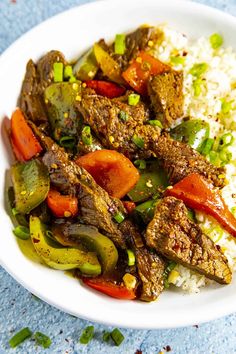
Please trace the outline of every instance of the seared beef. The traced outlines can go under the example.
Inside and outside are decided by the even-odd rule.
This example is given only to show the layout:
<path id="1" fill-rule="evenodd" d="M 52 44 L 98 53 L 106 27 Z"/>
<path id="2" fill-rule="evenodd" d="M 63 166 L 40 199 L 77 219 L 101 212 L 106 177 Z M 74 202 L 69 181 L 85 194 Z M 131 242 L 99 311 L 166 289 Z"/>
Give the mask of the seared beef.
<path id="1" fill-rule="evenodd" d="M 219 248 L 211 241 L 211 239 L 202 232 L 199 226 L 192 222 L 188 217 L 188 212 L 183 202 L 173 197 L 166 197 L 160 201 L 156 208 L 155 214 L 153 219 L 149 224 L 146 231 L 146 239 L 148 246 L 153 248 L 159 253 L 169 259 L 182 264 L 187 267 L 197 271 L 205 276 L 222 284 L 229 284 L 231 281 L 232 273 L 228 265 L 228 262 L 226 258 Z"/>
<path id="2" fill-rule="evenodd" d="M 156 300 L 164 288 L 164 282 L 163 278 L 165 263 L 163 259 L 155 253 L 145 247 L 141 236 L 138 230 L 131 221 L 126 219 L 123 223 L 120 224 L 119 228 L 125 237 L 127 244 L 129 248 L 133 249 L 135 254 L 136 264 L 138 274 L 141 281 L 141 285 L 140 294 L 139 298 L 144 301 L 152 301 Z"/>
<path id="3" fill-rule="evenodd" d="M 225 182 L 224 178 L 219 178 L 220 175 L 224 176 L 225 170 L 223 167 L 216 167 L 206 160 L 206 158 L 199 153 L 188 145 L 182 142 L 175 141 L 166 134 L 160 136 L 157 142 L 154 142 L 152 148 L 155 152 L 157 157 L 162 161 L 164 169 L 167 171 L 170 183 L 172 184 L 176 183 L 181 180 L 188 175 L 192 173 L 198 173 L 206 178 L 210 181 L 217 187 L 223 187 Z"/>
<path id="4" fill-rule="evenodd" d="M 153 127 L 149 125 L 143 125 L 149 120 L 150 116 L 149 110 L 147 108 L 143 103 L 140 103 L 135 106 L 131 106 L 124 102 L 124 98 L 116 99 L 111 99 L 98 95 L 91 89 L 83 89 L 82 97 L 82 101 L 77 104 L 78 108 L 82 114 L 85 123 L 90 125 L 92 129 L 101 141 L 103 146 L 107 148 L 116 150 L 131 158 L 135 158 L 143 154 L 146 158 L 152 154 L 149 150 L 150 141 L 157 140 L 160 133 L 160 128 Z M 140 149 L 131 139 L 135 135 L 142 138 L 144 142 L 144 148 Z"/>
<path id="5" fill-rule="evenodd" d="M 23 82 L 19 99 L 18 100 L 18 104 L 21 109 L 25 114 L 27 118 L 31 120 L 37 125 L 48 123 L 47 115 L 45 106 L 44 97 L 44 89 L 48 86 L 53 82 L 53 63 L 58 61 L 66 63 L 63 54 L 58 51 L 51 51 L 44 55 L 38 62 L 36 66 L 32 60 L 27 63 L 25 76 Z"/>
<path id="6" fill-rule="evenodd" d="M 180 118 L 183 114 L 183 99 L 184 101 L 183 92 L 183 72 L 173 70 L 168 72 L 158 75 L 152 77 L 149 82 L 148 87 L 148 91 L 151 101 L 152 106 L 157 118 L 162 122 L 164 127 L 169 127 L 176 119 Z"/>
<path id="7" fill-rule="evenodd" d="M 48 149 L 43 158 L 44 164 L 48 167 L 51 183 L 64 193 L 78 195 L 80 216 L 86 224 L 95 226 L 101 230 L 106 235 L 119 247 L 124 248 L 125 246 L 125 240 L 118 228 L 118 224 L 113 220 L 113 216 L 121 209 L 121 212 L 125 212 L 120 202 L 110 198 L 106 191 L 99 187 L 88 172 L 70 160 L 66 152 L 55 143 L 49 137 L 42 137 L 42 142 L 46 145 Z"/>

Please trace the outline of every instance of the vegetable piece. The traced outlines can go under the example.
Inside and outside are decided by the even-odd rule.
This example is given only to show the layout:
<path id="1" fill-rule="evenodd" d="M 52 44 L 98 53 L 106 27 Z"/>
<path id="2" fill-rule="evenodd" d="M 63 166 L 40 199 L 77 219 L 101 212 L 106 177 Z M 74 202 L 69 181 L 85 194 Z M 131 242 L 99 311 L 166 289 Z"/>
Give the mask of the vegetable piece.
<path id="1" fill-rule="evenodd" d="M 163 127 L 162 123 L 158 120 L 149 120 L 148 123 L 149 124 L 153 126 L 156 126 L 162 129 Z"/>
<path id="2" fill-rule="evenodd" d="M 153 219 L 154 215 L 155 206 L 157 201 L 152 199 L 138 205 L 135 209 L 135 213 L 139 215 L 139 217 L 141 217 L 144 223 L 147 224 Z"/>
<path id="3" fill-rule="evenodd" d="M 137 280 L 135 276 L 129 273 L 125 273 L 125 274 L 122 279 L 126 288 L 130 290 L 131 289 L 135 289 L 135 288 L 137 284 Z"/>
<path id="4" fill-rule="evenodd" d="M 47 196 L 49 189 L 50 185 L 50 181 L 47 168 L 45 166 L 41 161 L 37 160 L 32 160 L 25 163 L 17 163 L 11 167 L 11 175 L 15 196 L 15 204 L 16 210 L 20 213 L 24 214 L 28 214 L 31 210 L 35 208 L 45 200 Z"/>
<path id="5" fill-rule="evenodd" d="M 86 81 L 86 86 L 90 88 L 94 89 L 97 94 L 110 98 L 113 98 L 121 96 L 126 92 L 125 88 L 116 84 L 111 82 L 95 80 L 90 80 L 92 81 Z"/>
<path id="6" fill-rule="evenodd" d="M 109 273 L 113 271 L 117 263 L 118 259 L 118 253 L 116 248 L 114 244 L 108 237 L 103 235 L 93 226 L 85 225 L 76 223 L 68 225 L 64 224 L 53 225 L 52 231 L 54 236 L 57 241 L 65 246 L 77 247 L 78 245 L 82 245 L 88 250 L 96 253 L 102 266 L 102 270 L 104 274 Z"/>
<path id="7" fill-rule="evenodd" d="M 122 201 L 123 204 L 125 208 L 129 215 L 130 214 L 131 214 L 135 208 L 136 206 L 136 204 L 134 202 L 130 201 Z"/>
<path id="8" fill-rule="evenodd" d="M 85 53 L 82 57 L 80 57 L 76 63 L 73 68 L 73 72 L 76 77 L 80 80 L 83 81 L 90 80 L 94 78 L 97 72 L 99 67 L 94 54 L 93 49 L 91 49 Z"/>
<path id="9" fill-rule="evenodd" d="M 14 235 L 19 238 L 23 240 L 25 240 L 29 239 L 30 235 L 29 228 L 24 226 L 20 226 L 20 225 L 16 227 L 15 228 L 13 231 Z"/>
<path id="10" fill-rule="evenodd" d="M 116 346 L 118 346 L 123 342 L 124 338 L 123 334 L 121 333 L 119 329 L 115 328 L 111 333 L 111 337 L 114 342 Z"/>
<path id="11" fill-rule="evenodd" d="M 110 334 L 110 332 L 106 331 L 103 333 L 103 338 L 102 336 L 103 340 L 103 341 L 108 342 L 111 337 Z"/>
<path id="12" fill-rule="evenodd" d="M 184 142 L 190 145 L 191 147 L 200 152 L 203 144 L 205 140 L 209 138 L 209 136 L 210 128 L 208 123 L 198 119 L 193 119 L 195 120 L 189 120 L 182 123 L 171 130 L 171 136 L 176 140 Z"/>
<path id="13" fill-rule="evenodd" d="M 177 56 L 171 56 L 170 58 L 171 64 L 176 65 L 183 65 L 185 62 L 185 57 Z"/>
<path id="14" fill-rule="evenodd" d="M 80 343 L 83 344 L 88 344 L 92 339 L 94 335 L 94 326 L 87 326 L 83 331 L 81 336 L 80 339 Z"/>
<path id="15" fill-rule="evenodd" d="M 217 33 L 215 33 L 211 35 L 209 39 L 210 41 L 210 43 L 213 49 L 218 49 L 223 43 L 223 39 L 221 35 Z"/>
<path id="16" fill-rule="evenodd" d="M 121 110 L 118 115 L 119 119 L 120 119 L 125 122 L 129 120 L 129 116 L 128 113 L 122 110 Z"/>
<path id="17" fill-rule="evenodd" d="M 139 102 L 140 100 L 140 95 L 132 93 L 132 95 L 131 93 L 128 97 L 128 104 L 132 106 L 136 106 Z"/>
<path id="18" fill-rule="evenodd" d="M 227 101 L 227 100 L 223 98 L 221 101 L 221 112 L 226 115 L 229 114 L 232 109 L 232 104 L 234 101 L 235 100 Z"/>
<path id="19" fill-rule="evenodd" d="M 221 137 L 219 141 L 219 147 L 217 148 L 221 149 L 229 146 L 233 144 L 234 140 L 234 138 L 232 134 L 233 133 L 226 133 L 222 136 Z"/>
<path id="20" fill-rule="evenodd" d="M 138 56 L 122 74 L 123 77 L 126 81 L 134 90 L 143 95 L 147 94 L 147 83 L 151 75 L 158 75 L 168 71 L 170 71 L 170 66 L 163 63 L 146 52 L 145 51 L 141 51 Z"/>
<path id="21" fill-rule="evenodd" d="M 123 55 L 124 54 L 126 49 L 126 45 L 125 41 L 126 37 L 125 34 L 117 34 L 115 38 L 114 48 L 115 52 L 115 54 Z"/>
<path id="22" fill-rule="evenodd" d="M 121 285 L 118 285 L 104 279 L 100 278 L 92 278 L 94 279 L 88 278 L 82 278 L 83 282 L 88 286 L 107 295 L 118 299 L 131 300 L 136 298 L 135 292 L 132 288 L 132 290 L 128 290 L 125 286 Z"/>
<path id="23" fill-rule="evenodd" d="M 86 169 L 93 177 L 98 184 L 103 188 L 112 196 L 118 198 L 122 198 L 126 194 L 132 189 L 139 179 L 139 175 L 138 171 L 131 162 L 131 161 L 122 154 L 116 151 L 103 149 L 105 150 L 98 150 L 87 154 L 81 157 L 77 158 L 76 163 Z"/>
<path id="24" fill-rule="evenodd" d="M 24 116 L 20 109 L 16 109 L 13 113 L 11 119 L 11 138 L 13 146 L 14 151 L 18 160 L 22 161 L 22 159 L 26 161 L 30 159 L 41 152 L 42 152 L 42 147 L 33 133 Z"/>
<path id="25" fill-rule="evenodd" d="M 77 81 L 72 83 L 68 82 L 55 83 L 47 87 L 44 92 L 44 97 L 46 104 L 47 111 L 49 120 L 53 134 L 53 136 L 58 142 L 64 136 L 68 136 L 76 138 L 78 134 L 78 131 L 81 125 L 80 116 L 76 108 L 75 107 L 75 103 L 81 99 L 81 82 Z"/>
<path id="26" fill-rule="evenodd" d="M 134 188 L 128 193 L 129 198 L 134 202 L 140 202 L 144 201 L 148 199 L 155 194 L 156 194 L 159 187 L 163 187 L 164 188 L 168 186 L 168 183 L 167 178 L 164 172 L 160 167 L 157 161 L 146 161 L 148 167 L 144 170 L 139 170 L 140 176 L 139 180 L 136 184 Z"/>
<path id="27" fill-rule="evenodd" d="M 60 194 L 59 192 L 53 189 L 50 189 L 47 196 L 47 204 L 50 209 L 54 215 L 55 216 L 60 218 L 61 217 L 73 217 L 77 215 L 78 213 L 78 201 L 76 197 L 65 195 Z"/>
<path id="28" fill-rule="evenodd" d="M 127 249 L 128 263 L 129 266 L 133 266 L 135 263 L 135 255 L 133 251 L 129 249 Z"/>
<path id="29" fill-rule="evenodd" d="M 212 149 L 214 143 L 214 139 L 210 138 L 207 138 L 203 143 L 201 147 L 200 152 L 201 154 L 206 156 L 206 155 L 210 154 L 209 153 Z"/>
<path id="30" fill-rule="evenodd" d="M 72 149 L 75 145 L 76 141 L 75 137 L 71 136 L 64 136 L 60 139 L 59 143 L 61 147 L 62 145 L 62 147 Z"/>
<path id="31" fill-rule="evenodd" d="M 48 266 L 55 269 L 64 270 L 68 270 L 73 269 L 78 267 L 82 274 L 93 275 L 99 275 L 101 272 L 101 267 L 95 254 L 91 252 L 84 252 L 78 249 L 72 248 L 55 248 L 49 245 L 49 240 L 46 236 L 46 229 L 45 225 L 41 223 L 40 218 L 32 216 L 30 218 L 30 229 L 31 239 L 35 249 L 37 253 L 44 261 Z"/>
<path id="32" fill-rule="evenodd" d="M 93 49 L 95 56 L 97 62 L 104 75 L 108 77 L 110 80 L 115 82 L 119 84 L 123 84 L 124 82 L 121 75 L 121 70 L 119 64 L 110 56 L 108 52 L 106 52 L 98 43 L 94 43 Z"/>
<path id="33" fill-rule="evenodd" d="M 199 64 L 194 64 L 192 68 L 190 70 L 190 74 L 196 77 L 197 78 L 198 78 L 208 70 L 208 64 L 206 63 L 197 63 Z"/>
<path id="34" fill-rule="evenodd" d="M 165 289 L 169 288 L 169 283 L 168 279 L 169 275 L 171 272 L 176 266 L 177 265 L 176 262 L 172 261 L 169 261 L 169 262 L 166 267 L 163 274 L 164 284 Z"/>
<path id="35" fill-rule="evenodd" d="M 55 62 L 53 65 L 53 75 L 55 84 L 57 82 L 62 82 L 63 80 L 63 71 L 64 67 L 63 63 L 59 62 Z"/>
<path id="36" fill-rule="evenodd" d="M 32 336 L 32 334 L 31 330 L 27 327 L 24 328 L 18 332 L 9 340 L 9 344 L 11 348 L 15 348 L 16 347 L 23 342 L 23 341 Z"/>
<path id="37" fill-rule="evenodd" d="M 49 348 L 51 344 L 51 339 L 47 336 L 44 334 L 40 332 L 36 332 L 34 335 L 34 339 L 36 340 L 37 344 L 41 346 L 45 349 Z"/>
<path id="38" fill-rule="evenodd" d="M 189 175 L 173 186 L 173 188 L 166 190 L 166 195 L 170 195 L 182 200 L 188 207 L 198 210 L 202 211 L 214 217 L 221 225 L 226 230 L 231 234 L 236 237 L 236 219 L 233 215 L 229 210 L 220 194 L 221 193 L 217 190 L 212 191 L 212 185 L 199 174 L 194 173 Z"/>
<path id="39" fill-rule="evenodd" d="M 82 142 L 86 145 L 92 145 L 93 139 L 91 132 L 91 130 L 90 126 L 84 126 L 82 130 L 81 135 Z"/>
<path id="40" fill-rule="evenodd" d="M 64 78 L 66 79 L 70 79 L 73 75 L 73 70 L 71 65 L 66 65 L 64 68 Z"/>
<path id="41" fill-rule="evenodd" d="M 114 215 L 114 219 L 118 222 L 116 223 L 121 223 L 125 220 L 125 216 L 120 212 L 118 212 L 118 213 Z"/>
<path id="42" fill-rule="evenodd" d="M 132 138 L 132 141 L 137 147 L 141 149 L 144 148 L 144 140 L 140 137 L 138 135 L 134 134 Z"/>

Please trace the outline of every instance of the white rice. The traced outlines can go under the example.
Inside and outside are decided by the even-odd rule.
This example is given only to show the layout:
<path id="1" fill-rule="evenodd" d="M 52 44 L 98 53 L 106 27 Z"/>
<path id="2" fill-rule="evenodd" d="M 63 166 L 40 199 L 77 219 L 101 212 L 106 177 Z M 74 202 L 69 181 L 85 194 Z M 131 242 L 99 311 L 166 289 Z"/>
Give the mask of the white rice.
<path id="1" fill-rule="evenodd" d="M 153 53 L 157 58 L 166 63 L 170 63 L 170 57 L 178 55 L 182 57 L 185 53 L 185 63 L 172 66 L 177 70 L 183 70 L 184 74 L 184 116 L 190 117 L 190 119 L 202 119 L 210 124 L 210 137 L 214 138 L 227 132 L 231 132 L 235 138 L 233 144 L 230 148 L 232 155 L 232 162 L 226 166 L 226 176 L 228 183 L 222 190 L 222 195 L 226 203 L 230 209 L 236 205 L 236 176 L 236 67 L 236 54 L 231 47 L 216 49 L 212 49 L 209 38 L 201 37 L 197 41 L 193 41 L 182 34 L 172 29 L 165 25 L 159 27 L 164 34 L 163 41 L 153 48 Z M 236 270 L 236 242 L 214 219 L 197 211 L 196 216 L 201 228 L 216 244 L 220 245 L 222 250 L 227 258 L 232 271 Z M 210 283 L 205 277 L 186 268 L 178 264 L 175 268 L 176 274 L 172 283 L 176 286 L 181 288 L 185 291 L 193 293 L 198 293 L 200 288 Z M 189 72 L 192 67 L 198 63 L 207 63 L 208 67 L 207 71 L 203 74 L 204 84 L 201 88 L 201 93 L 197 98 L 194 94 L 193 82 L 194 78 Z M 224 98 L 227 102 L 232 101 L 232 108 L 230 112 L 224 115 L 221 113 L 222 101 Z"/>

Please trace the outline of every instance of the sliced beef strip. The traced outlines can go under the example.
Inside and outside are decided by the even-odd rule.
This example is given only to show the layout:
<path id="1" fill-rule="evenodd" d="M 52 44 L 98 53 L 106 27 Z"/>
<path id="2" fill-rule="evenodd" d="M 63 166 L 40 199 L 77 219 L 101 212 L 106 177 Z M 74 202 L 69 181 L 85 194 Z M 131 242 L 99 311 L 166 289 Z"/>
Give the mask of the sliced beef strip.
<path id="1" fill-rule="evenodd" d="M 214 184 L 214 186 L 222 188 L 224 186 L 225 182 L 224 178 L 218 178 L 224 176 L 226 170 L 222 167 L 216 167 L 206 160 L 206 158 L 199 153 L 188 145 L 182 142 L 175 141 L 167 134 L 162 134 L 157 141 L 153 143 L 153 147 L 151 148 L 155 152 L 157 157 L 162 161 L 163 168 L 167 171 L 170 183 L 174 184 L 181 180 L 188 175 L 192 173 L 198 173 L 206 178 Z"/>
<path id="2" fill-rule="evenodd" d="M 221 251 L 220 248 L 217 248 L 213 241 L 201 231 L 200 227 L 191 221 L 188 217 L 188 212 L 186 207 L 183 202 L 173 197 L 165 197 L 157 206 L 153 220 L 149 224 L 146 231 L 146 241 L 149 247 L 153 248 L 159 253 L 168 259 L 175 261 L 206 276 L 207 277 L 216 281 L 221 284 L 229 284 L 231 281 L 232 273 L 228 265 L 227 259 Z"/>
<path id="3" fill-rule="evenodd" d="M 173 122 L 177 119 L 183 116 L 183 103 L 184 99 L 183 92 L 183 72 L 171 70 L 171 71 L 158 75 L 152 77 L 148 84 L 148 91 L 153 109 L 156 115 L 156 118 L 160 120 L 165 128 L 170 127 Z"/>
<path id="4" fill-rule="evenodd" d="M 124 154 L 131 159 L 140 158 L 147 158 L 151 156 L 155 156 L 162 161 L 164 169 L 168 172 L 171 184 L 178 182 L 189 174 L 195 172 L 201 174 L 213 183 L 217 187 L 223 187 L 225 183 L 224 178 L 219 178 L 219 176 L 224 174 L 225 170 L 214 166 L 203 156 L 183 142 L 178 142 L 172 139 L 169 135 L 164 133 L 160 137 L 160 128 L 151 126 L 146 124 L 150 117 L 150 112 L 143 103 L 134 106 L 130 106 L 124 102 L 124 98 L 111 99 L 97 95 L 93 89 L 84 89 L 82 96 L 82 101 L 77 103 L 78 109 L 81 113 L 85 123 L 89 125 L 98 137 L 105 148 L 116 150 Z M 134 134 L 143 139 L 144 143 L 144 148 L 139 148 L 132 140 Z M 119 117 L 120 110 L 126 112 L 128 116 L 128 120 L 124 123 Z"/>
<path id="5" fill-rule="evenodd" d="M 94 132 L 98 137 L 104 147 L 118 151 L 131 158 L 135 158 L 143 154 L 145 158 L 153 155 L 149 149 L 150 141 L 157 140 L 160 133 L 160 129 L 146 124 L 150 117 L 149 109 L 142 103 L 140 103 L 135 106 L 131 106 L 124 102 L 124 98 L 116 99 L 110 100 L 112 99 L 97 95 L 94 90 L 88 88 L 83 90 L 81 102 L 77 102 L 78 109 L 81 113 L 86 124 L 88 123 Z M 140 149 L 132 140 L 132 138 L 135 134 L 143 139 L 145 144 L 143 149 Z M 119 116 L 120 112 L 125 112 L 127 115 L 127 121 L 123 121 Z"/>
<path id="6" fill-rule="evenodd" d="M 20 95 L 18 101 L 19 106 L 26 116 L 26 117 L 32 121 L 38 126 L 42 124 L 48 125 L 48 121 L 44 99 L 43 93 L 46 87 L 50 85 L 53 81 L 53 63 L 59 61 L 66 65 L 65 58 L 61 52 L 57 51 L 50 51 L 41 58 L 36 64 L 31 60 L 27 63 L 25 76 L 23 81 Z"/>

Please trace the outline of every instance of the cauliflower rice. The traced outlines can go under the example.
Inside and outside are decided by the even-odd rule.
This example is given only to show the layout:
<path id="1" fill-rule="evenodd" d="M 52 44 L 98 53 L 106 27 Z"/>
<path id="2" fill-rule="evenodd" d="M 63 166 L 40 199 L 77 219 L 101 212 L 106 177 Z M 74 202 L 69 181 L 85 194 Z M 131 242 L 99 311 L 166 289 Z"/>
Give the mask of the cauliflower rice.
<path id="1" fill-rule="evenodd" d="M 229 149 L 232 154 L 231 162 L 226 165 L 226 174 L 227 184 L 222 190 L 222 195 L 230 210 L 236 206 L 236 99 L 236 54 L 231 47 L 215 49 L 212 48 L 209 38 L 202 37 L 195 41 L 188 39 L 185 35 L 174 30 L 165 25 L 157 27 L 162 31 L 164 35 L 159 43 L 152 48 L 152 52 L 157 58 L 166 63 L 170 64 L 170 59 L 177 56 L 181 58 L 181 63 L 175 64 L 172 63 L 173 68 L 177 70 L 183 70 L 184 74 L 184 116 L 193 119 L 200 119 L 209 123 L 210 127 L 210 137 L 213 138 L 219 137 L 223 134 L 229 132 L 234 136 L 234 141 Z M 213 218 L 197 211 L 196 216 L 197 220 L 204 233 L 208 235 L 215 243 L 219 245 L 227 258 L 232 271 L 236 271 L 236 242 Z M 177 265 L 169 276 L 169 282 L 186 291 L 192 293 L 198 293 L 202 287 L 211 282 L 202 275 L 186 268 L 181 265 Z M 194 87 L 194 77 L 189 70 L 197 63 L 207 63 L 207 69 L 202 78 L 202 83 L 199 91 L 197 96 Z M 222 102 L 229 102 L 230 108 L 229 112 L 222 113 Z M 179 124 L 180 120 L 174 124 Z"/>

